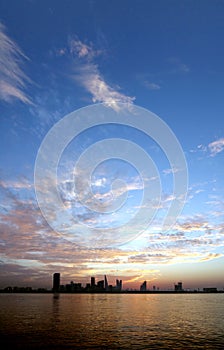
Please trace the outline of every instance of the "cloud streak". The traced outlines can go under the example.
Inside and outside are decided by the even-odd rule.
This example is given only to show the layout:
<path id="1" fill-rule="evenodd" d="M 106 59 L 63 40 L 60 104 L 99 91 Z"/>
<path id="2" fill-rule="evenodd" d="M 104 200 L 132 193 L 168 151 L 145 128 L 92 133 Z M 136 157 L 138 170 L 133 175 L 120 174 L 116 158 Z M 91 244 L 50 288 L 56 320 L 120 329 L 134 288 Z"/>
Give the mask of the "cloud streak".
<path id="1" fill-rule="evenodd" d="M 92 96 L 92 100 L 94 103 L 99 102 L 105 103 L 116 110 L 118 109 L 118 102 L 132 104 L 135 98 L 126 95 L 122 93 L 107 83 L 104 78 L 99 69 L 99 67 L 94 61 L 95 57 L 99 56 L 103 51 L 95 51 L 92 46 L 83 43 L 79 40 L 72 40 L 70 43 L 70 51 L 78 61 L 77 62 L 74 77 L 75 80 L 89 92 Z"/>
<path id="2" fill-rule="evenodd" d="M 150 90 L 160 90 L 161 86 L 158 84 L 152 82 L 146 81 L 144 83 L 145 87 L 149 89 Z"/>
<path id="3" fill-rule="evenodd" d="M 185 74 L 190 72 L 190 67 L 186 64 L 182 62 L 179 58 L 175 57 L 171 57 L 169 60 L 169 61 L 173 66 L 174 67 L 172 71 L 170 72 L 173 73 L 183 73 Z"/>
<path id="4" fill-rule="evenodd" d="M 224 149 L 224 137 L 222 137 L 217 140 L 211 142 L 207 145 L 206 146 L 202 144 L 198 145 L 196 149 L 194 149 L 190 150 L 191 153 L 195 153 L 200 152 L 205 154 L 210 157 L 214 157 L 218 154 L 221 153 Z"/>
<path id="5" fill-rule="evenodd" d="M 0 210 L 0 224 L 1 238 L 0 242 L 1 264 L 1 282 L 3 287 L 14 283 L 21 283 L 40 286 L 44 285 L 49 286 L 49 276 L 55 271 L 60 271 L 65 279 L 71 278 L 76 279 L 85 283 L 87 277 L 91 275 L 100 276 L 106 273 L 110 276 L 120 276 L 127 285 L 146 278 L 150 280 L 159 275 L 159 269 L 154 275 L 151 264 L 156 264 L 160 266 L 179 263 L 205 262 L 224 256 L 220 252 L 223 246 L 223 224 L 212 225 L 205 214 L 187 218 L 182 223 L 177 223 L 172 232 L 167 235 L 157 232 L 144 232 L 146 239 L 139 251 L 137 241 L 125 247 L 105 249 L 82 247 L 66 239 L 66 233 L 61 236 L 51 229 L 43 218 L 35 200 L 30 203 L 30 199 L 33 194 L 33 188 L 25 182 L 0 182 L 0 188 L 3 206 L 6 203 L 5 210 Z M 21 198 L 25 187 L 30 194 L 27 200 Z M 138 184 L 134 182 L 131 187 L 135 189 Z M 74 229 L 74 233 L 79 230 L 79 224 Z M 14 275 L 18 275 L 18 280 L 15 281 Z M 138 241 L 142 242 L 142 237 L 138 237 Z"/>
<path id="6" fill-rule="evenodd" d="M 224 149 L 224 138 L 221 138 L 217 140 L 210 143 L 209 142 L 208 148 L 210 152 L 210 155 L 213 157 L 217 155 L 219 153 L 221 153 Z"/>
<path id="7" fill-rule="evenodd" d="M 33 104 L 29 98 L 24 91 L 27 82 L 29 82 L 29 79 L 20 67 L 23 60 L 27 58 L 19 47 L 6 33 L 4 25 L 0 23 L 0 99 L 8 103 L 10 103 L 16 99 L 26 104 Z"/>

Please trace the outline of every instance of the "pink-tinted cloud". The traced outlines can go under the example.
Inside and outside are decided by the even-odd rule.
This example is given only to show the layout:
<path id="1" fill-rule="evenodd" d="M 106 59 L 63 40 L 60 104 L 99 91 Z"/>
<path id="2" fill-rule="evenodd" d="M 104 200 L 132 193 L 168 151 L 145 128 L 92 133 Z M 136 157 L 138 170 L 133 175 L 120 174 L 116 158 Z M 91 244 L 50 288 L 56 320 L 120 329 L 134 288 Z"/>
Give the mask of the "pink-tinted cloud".
<path id="1" fill-rule="evenodd" d="M 217 140 L 212 142 L 208 145 L 208 148 L 212 157 L 213 157 L 220 153 L 224 150 L 224 138 L 221 138 Z"/>

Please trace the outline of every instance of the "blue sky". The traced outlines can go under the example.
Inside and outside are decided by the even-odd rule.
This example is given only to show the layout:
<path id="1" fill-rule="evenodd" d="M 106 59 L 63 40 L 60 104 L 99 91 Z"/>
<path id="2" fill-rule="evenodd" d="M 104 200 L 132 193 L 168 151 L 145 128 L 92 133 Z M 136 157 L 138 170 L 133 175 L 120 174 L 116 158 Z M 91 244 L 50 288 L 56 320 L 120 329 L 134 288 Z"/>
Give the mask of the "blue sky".
<path id="1" fill-rule="evenodd" d="M 60 271 L 66 283 L 70 280 L 87 282 L 91 274 L 100 277 L 106 273 L 113 278 L 122 278 L 127 288 L 138 287 L 144 279 L 163 288 L 172 288 L 174 282 L 182 280 L 185 287 L 217 286 L 223 288 L 224 247 L 223 236 L 223 200 L 224 120 L 223 83 L 224 75 L 223 66 L 224 4 L 222 0 L 212 1 L 87 1 L 2 1 L 0 7 L 0 124 L 0 188 L 1 286 L 13 285 L 50 286 L 52 272 Z M 66 227 L 63 232 L 55 232 L 43 216 L 39 208 L 35 193 L 34 172 L 38 151 L 47 133 L 69 113 L 87 106 L 87 115 L 91 104 L 104 103 L 109 111 L 115 111 L 120 102 L 132 108 L 144 108 L 154 113 L 169 126 L 180 143 L 187 163 L 189 184 L 184 208 L 171 230 L 165 236 L 160 230 L 160 224 L 174 198 L 172 191 L 175 174 L 171 169 L 168 159 L 159 145 L 140 131 L 125 125 L 111 125 L 91 127 L 79 135 L 67 145 L 58 164 L 57 183 L 59 194 L 69 213 L 77 219 L 77 225 L 71 225 L 59 216 L 54 221 L 57 228 Z M 96 199 L 101 201 L 102 205 L 108 201 L 125 199 L 125 203 L 119 210 L 105 214 L 92 212 L 95 201 L 85 202 L 93 207 L 88 208 L 78 202 L 85 199 L 86 194 L 83 182 L 88 168 L 78 172 L 73 169 L 80 156 L 92 145 L 108 138 L 118 138 L 138 144 L 154 162 L 162 188 L 160 205 L 156 204 L 156 215 L 149 228 L 140 235 L 141 227 L 136 224 L 127 230 L 124 226 L 142 205 L 142 198 L 150 185 L 154 186 L 153 176 L 142 176 L 135 167 L 121 159 L 111 159 L 101 163 L 92 174 L 92 189 Z M 121 226 L 121 235 L 133 238 L 126 244 L 118 245 L 109 237 L 107 245 L 88 245 L 97 237 L 93 227 L 99 227 L 103 230 Z M 123 180 L 112 193 L 111 188 L 112 182 L 118 179 Z M 49 200 L 49 187 L 43 186 L 44 199 Z M 78 182 L 79 197 L 74 189 L 75 178 Z M 51 211 L 52 218 L 55 213 L 52 206 Z"/>

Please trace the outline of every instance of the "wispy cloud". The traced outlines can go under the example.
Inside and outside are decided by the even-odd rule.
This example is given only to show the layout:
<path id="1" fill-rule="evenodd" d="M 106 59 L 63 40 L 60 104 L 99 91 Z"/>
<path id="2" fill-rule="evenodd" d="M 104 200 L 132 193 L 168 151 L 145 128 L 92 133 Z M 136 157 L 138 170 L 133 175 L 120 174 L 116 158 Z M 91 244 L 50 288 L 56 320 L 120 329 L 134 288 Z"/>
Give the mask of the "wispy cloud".
<path id="1" fill-rule="evenodd" d="M 224 149 L 224 139 L 223 137 L 215 141 L 210 142 L 207 146 L 202 144 L 198 145 L 196 149 L 193 149 L 189 151 L 192 153 L 196 153 L 198 152 L 206 154 L 210 156 L 210 157 L 214 157 L 218 154 L 221 153 Z"/>
<path id="2" fill-rule="evenodd" d="M 49 287 L 49 276 L 55 271 L 61 272 L 66 281 L 73 278 L 86 283 L 86 277 L 92 275 L 99 276 L 106 273 L 111 276 L 120 275 L 124 282 L 132 286 L 135 278 L 137 282 L 146 279 L 150 280 L 159 276 L 159 271 L 153 270 L 151 264 L 165 265 L 175 263 L 206 261 L 221 257 L 220 250 L 223 246 L 223 224 L 212 225 L 208 220 L 207 215 L 198 215 L 187 218 L 175 226 L 172 232 L 166 235 L 150 231 L 144 233 L 146 239 L 143 243 L 140 250 L 136 249 L 136 242 L 124 248 L 89 248 L 66 239 L 66 232 L 60 235 L 52 230 L 43 218 L 35 200 L 30 203 L 30 199 L 33 195 L 33 187 L 27 186 L 28 182 L 0 182 L 0 189 L 2 200 L 5 210 L 0 210 L 0 228 L 1 232 L 0 249 L 2 256 L 2 271 L 1 280 L 2 286 L 19 283 L 42 286 L 44 284 Z M 24 186 L 31 194 L 23 198 Z M 131 189 L 139 188 L 137 181 L 131 184 Z M 74 233 L 80 229 L 78 224 L 74 229 Z M 94 232 L 94 236 L 96 240 L 98 233 Z M 143 240 L 139 235 L 138 240 Z M 121 235 L 126 234 L 122 230 Z M 14 275 L 19 276 L 16 280 Z M 84 239 L 83 235 L 80 239 Z"/>
<path id="3" fill-rule="evenodd" d="M 161 86 L 158 84 L 153 82 L 145 81 L 144 83 L 145 87 L 149 89 L 150 90 L 160 90 Z"/>
<path id="4" fill-rule="evenodd" d="M 6 188 L 17 189 L 25 189 L 23 188 L 27 189 L 32 188 L 32 184 L 28 182 L 29 181 L 25 179 L 22 181 L 13 181 L 15 182 L 9 181 L 2 181 L 0 178 L 0 187 Z"/>
<path id="5" fill-rule="evenodd" d="M 168 175 L 176 173 L 180 171 L 181 171 L 181 169 L 173 168 L 175 169 L 169 168 L 168 169 L 164 169 L 163 172 L 164 175 Z"/>
<path id="6" fill-rule="evenodd" d="M 119 89 L 112 86 L 106 82 L 103 76 L 100 71 L 98 64 L 95 63 L 95 58 L 103 52 L 99 50 L 94 50 L 93 45 L 88 45 L 77 39 L 75 40 L 71 40 L 70 45 L 70 51 L 74 56 L 76 60 L 76 65 L 75 70 L 74 79 L 89 92 L 92 96 L 92 100 L 94 103 L 99 102 L 103 102 L 114 109 L 118 109 L 118 102 L 132 104 L 135 98 L 126 95 L 120 92 Z"/>
<path id="7" fill-rule="evenodd" d="M 4 25 L 0 23 L 0 99 L 8 103 L 15 99 L 22 101 L 24 103 L 33 104 L 29 98 L 24 91 L 25 86 L 29 79 L 26 75 L 21 68 L 21 64 L 23 60 L 27 58 L 19 47 L 6 33 Z"/>
<path id="8" fill-rule="evenodd" d="M 217 140 L 210 143 L 209 142 L 208 148 L 210 152 L 210 154 L 212 157 L 216 156 L 216 155 L 224 150 L 224 138 L 221 138 Z"/>
<path id="9" fill-rule="evenodd" d="M 99 56 L 104 52 L 101 50 L 95 50 L 92 43 L 88 44 L 86 44 L 81 41 L 77 38 L 75 39 L 71 39 L 70 42 L 70 51 L 74 56 L 78 56 L 80 58 L 84 58 L 90 60 L 88 61 L 92 61 L 95 57 Z"/>
<path id="10" fill-rule="evenodd" d="M 190 68 L 187 64 L 182 62 L 179 58 L 175 57 L 171 57 L 169 60 L 169 61 L 173 66 L 174 67 L 171 73 L 188 73 L 190 72 Z"/>
<path id="11" fill-rule="evenodd" d="M 190 70 L 189 66 L 183 63 L 179 63 L 178 66 L 178 70 L 181 72 L 187 73 L 191 71 Z"/>

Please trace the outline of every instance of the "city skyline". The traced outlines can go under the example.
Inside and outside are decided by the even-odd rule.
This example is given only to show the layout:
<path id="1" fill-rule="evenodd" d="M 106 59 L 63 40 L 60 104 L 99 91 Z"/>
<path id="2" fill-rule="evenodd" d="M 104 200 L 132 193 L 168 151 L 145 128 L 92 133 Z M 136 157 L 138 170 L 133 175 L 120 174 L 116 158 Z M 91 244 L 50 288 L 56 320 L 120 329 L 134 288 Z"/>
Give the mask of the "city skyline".
<path id="1" fill-rule="evenodd" d="M 9 285 L 3 288 L 0 288 L 0 292 L 30 293 L 34 292 L 41 293 L 45 293 L 52 292 L 56 294 L 61 293 L 104 293 L 133 292 L 147 292 L 154 293 L 177 292 L 204 292 L 208 293 L 213 292 L 224 292 L 224 288 L 217 288 L 217 286 L 211 285 L 204 286 L 200 288 L 196 286 L 192 287 L 194 288 L 185 287 L 182 281 L 176 282 L 173 283 L 172 287 L 162 288 L 146 280 L 141 283 L 137 288 L 127 288 L 123 285 L 123 281 L 118 279 L 114 279 L 115 284 L 110 284 L 111 276 L 108 280 L 107 274 L 98 279 L 94 276 L 89 277 L 89 282 L 87 278 L 85 283 L 77 281 L 70 280 L 70 283 L 63 278 L 61 280 L 61 274 L 55 271 L 52 276 L 52 283 L 51 288 L 45 288 L 41 286 L 34 288 L 31 285 L 27 286 L 23 286 Z"/>
<path id="2" fill-rule="evenodd" d="M 65 281 L 69 279 L 85 284 L 92 275 L 101 281 L 104 274 L 115 280 L 122 280 L 123 288 L 139 288 L 144 281 L 161 289 L 173 288 L 173 284 L 183 280 L 186 288 L 224 287 L 224 179 L 223 175 L 224 149 L 223 59 L 224 5 L 222 1 L 140 1 L 65 1 L 2 1 L 0 5 L 0 124 L 0 251 L 1 255 L 0 288 L 13 285 L 50 288 L 49 276 L 57 270 Z M 173 225 L 168 231 L 162 229 L 168 212 Z M 47 142 L 55 132 L 55 126 L 59 128 L 59 135 L 50 146 Z M 157 138 L 149 136 L 153 126 L 158 125 Z M 144 123 L 135 118 L 133 111 L 145 116 Z M 76 126 L 80 132 L 73 139 L 70 134 Z M 183 191 L 173 191 L 176 184 L 183 185 Z M 169 211 L 174 202 L 179 209 Z M 183 167 L 174 166 L 181 158 Z M 184 173 L 184 182 L 180 181 L 179 173 Z M 108 123 L 99 123 L 102 115 Z M 117 123 L 112 122 L 114 115 L 119 117 Z M 123 151 L 124 157 L 119 157 L 118 151 Z M 141 124 L 139 128 L 133 126 L 134 122 Z M 66 130 L 62 127 L 69 120 Z M 105 144 L 105 139 L 113 142 Z M 114 158 L 111 150 L 116 151 Z"/>

